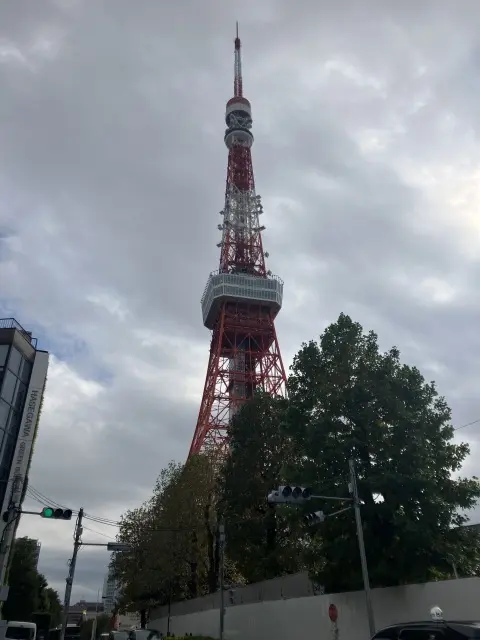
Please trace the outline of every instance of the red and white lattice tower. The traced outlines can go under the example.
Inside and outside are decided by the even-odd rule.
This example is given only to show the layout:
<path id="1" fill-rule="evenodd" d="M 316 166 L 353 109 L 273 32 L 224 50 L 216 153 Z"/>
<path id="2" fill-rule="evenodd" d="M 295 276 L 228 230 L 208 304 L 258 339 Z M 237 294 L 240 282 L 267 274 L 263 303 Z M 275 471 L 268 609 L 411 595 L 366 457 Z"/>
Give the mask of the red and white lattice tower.
<path id="1" fill-rule="evenodd" d="M 251 104 L 242 94 L 241 47 L 237 26 L 235 43 L 234 96 L 227 102 L 225 119 L 227 125 L 224 140 L 229 152 L 224 211 L 220 211 L 223 221 L 218 227 L 222 234 L 219 270 L 210 274 L 201 302 L 204 325 L 212 331 L 210 353 L 203 396 L 189 456 L 201 452 L 224 455 L 228 452 L 228 428 L 233 415 L 258 389 L 279 396 L 285 394 L 286 378 L 273 321 L 282 306 L 283 282 L 266 269 L 261 233 L 265 229 L 258 220 L 262 212 L 260 196 L 256 195 L 251 155 L 251 149 L 253 142 Z"/>

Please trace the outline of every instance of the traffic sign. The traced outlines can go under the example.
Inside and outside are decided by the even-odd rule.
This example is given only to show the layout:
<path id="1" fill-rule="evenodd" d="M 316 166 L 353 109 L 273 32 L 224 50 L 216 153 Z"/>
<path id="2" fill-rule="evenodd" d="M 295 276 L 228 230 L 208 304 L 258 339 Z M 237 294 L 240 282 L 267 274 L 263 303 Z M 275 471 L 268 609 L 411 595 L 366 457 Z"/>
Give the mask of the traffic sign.
<path id="1" fill-rule="evenodd" d="M 338 619 L 338 610 L 335 604 L 330 604 L 329 606 L 328 613 L 330 620 L 335 623 Z"/>
<path id="2" fill-rule="evenodd" d="M 132 547 L 130 544 L 122 543 L 116 543 L 112 542 L 107 544 L 107 550 L 110 551 L 115 552 L 113 551 L 120 552 L 127 552 L 131 551 Z"/>

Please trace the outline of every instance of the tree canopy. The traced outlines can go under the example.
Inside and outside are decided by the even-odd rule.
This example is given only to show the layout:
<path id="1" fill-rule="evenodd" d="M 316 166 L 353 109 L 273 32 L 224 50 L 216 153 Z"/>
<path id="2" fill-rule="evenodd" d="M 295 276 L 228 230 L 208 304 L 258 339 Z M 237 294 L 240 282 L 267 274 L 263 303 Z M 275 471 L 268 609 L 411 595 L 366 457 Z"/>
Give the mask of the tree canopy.
<path id="1" fill-rule="evenodd" d="M 363 334 L 362 326 L 344 314 L 322 334 L 319 342 L 304 344 L 294 360 L 289 381 L 289 431 L 302 449 L 301 463 L 287 475 L 293 480 L 305 482 L 325 495 L 347 495 L 347 460 L 352 457 L 356 464 L 367 553 L 372 584 L 384 586 L 446 577 L 452 574 L 452 557 L 462 574 L 472 575 L 477 569 L 480 556 L 475 532 L 462 526 L 469 520 L 463 513 L 475 505 L 480 495 L 480 484 L 476 478 L 462 478 L 457 476 L 469 451 L 468 444 L 454 444 L 450 410 L 444 398 L 439 396 L 433 382 L 427 383 L 418 369 L 401 363 L 397 347 L 381 354 L 376 333 Z M 319 577 L 331 589 L 349 589 L 361 586 L 359 560 L 353 518 L 348 512 L 327 520 L 319 533 L 324 564 Z M 320 505 L 327 512 L 332 510 L 331 503 Z"/>
<path id="2" fill-rule="evenodd" d="M 60 621 L 61 611 L 61 605 L 57 591 L 49 587 L 44 575 L 38 572 L 36 565 L 36 547 L 37 541 L 26 537 L 15 539 L 9 571 L 8 582 L 10 587 L 8 599 L 3 605 L 2 614 L 5 619 L 29 621 L 36 612 L 47 612 L 51 615 L 52 623 L 56 624 Z"/>
<path id="3" fill-rule="evenodd" d="M 113 560 L 113 568 L 124 589 L 119 608 L 129 610 L 141 610 L 173 600 L 193 597 L 215 591 L 218 586 L 218 549 L 216 504 L 217 500 L 216 479 L 213 467 L 207 457 L 198 454 L 183 465 L 172 462 L 159 476 L 152 497 L 139 508 L 128 512 L 122 517 L 118 539 L 132 545 L 132 552 L 116 554 Z"/>
<path id="4" fill-rule="evenodd" d="M 469 521 L 465 514 L 480 498 L 479 479 L 461 477 L 461 468 L 470 450 L 466 443 L 454 443 L 450 409 L 433 382 L 427 382 L 417 368 L 403 364 L 396 346 L 382 353 L 375 332 L 364 333 L 362 326 L 343 314 L 323 332 L 319 340 L 303 344 L 293 361 L 288 382 L 288 400 L 258 394 L 237 413 L 230 426 L 231 452 L 220 471 L 204 456 L 195 456 L 184 465 L 171 463 L 160 475 L 151 500 L 123 517 L 119 540 L 133 544 L 133 552 L 116 556 L 115 566 L 124 588 L 123 606 L 137 609 L 215 591 L 218 586 L 218 543 L 216 532 L 219 517 L 226 522 L 228 582 L 252 582 L 305 569 L 329 591 L 352 590 L 362 586 L 358 544 L 352 510 L 328 518 L 342 503 L 314 499 L 298 510 L 289 506 L 270 508 L 265 499 L 270 490 L 282 484 L 298 484 L 311 487 L 317 494 L 349 499 L 348 459 L 354 459 L 360 496 L 366 550 L 372 586 L 385 586 L 453 577 L 454 563 L 460 575 L 477 575 L 480 562 L 480 545 L 475 529 L 463 526 Z M 321 508 L 328 517 L 320 526 L 308 528 L 301 515 Z"/>
<path id="5" fill-rule="evenodd" d="M 219 508 L 225 520 L 228 543 L 228 555 L 247 582 L 255 582 L 304 569 L 301 559 L 301 542 L 299 538 L 299 518 L 290 509 L 270 507 L 265 498 L 279 478 L 283 477 L 288 464 L 293 465 L 296 455 L 293 439 L 287 434 L 285 422 L 288 406 L 284 399 L 272 397 L 266 394 L 258 394 L 233 419 L 229 435 L 232 454 L 226 460 L 220 479 L 220 499 Z"/>

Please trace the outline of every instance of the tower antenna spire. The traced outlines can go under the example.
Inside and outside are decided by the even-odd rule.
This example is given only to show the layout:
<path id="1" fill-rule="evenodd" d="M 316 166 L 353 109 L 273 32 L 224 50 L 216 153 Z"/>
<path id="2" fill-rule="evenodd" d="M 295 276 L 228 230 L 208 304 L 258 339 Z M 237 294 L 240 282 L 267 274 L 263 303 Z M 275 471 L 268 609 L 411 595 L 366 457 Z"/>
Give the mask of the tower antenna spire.
<path id="1" fill-rule="evenodd" d="M 236 23 L 235 53 L 234 74 L 234 97 L 243 97 L 243 83 L 242 79 L 241 56 L 241 42 L 239 36 L 239 31 L 238 20 Z"/>

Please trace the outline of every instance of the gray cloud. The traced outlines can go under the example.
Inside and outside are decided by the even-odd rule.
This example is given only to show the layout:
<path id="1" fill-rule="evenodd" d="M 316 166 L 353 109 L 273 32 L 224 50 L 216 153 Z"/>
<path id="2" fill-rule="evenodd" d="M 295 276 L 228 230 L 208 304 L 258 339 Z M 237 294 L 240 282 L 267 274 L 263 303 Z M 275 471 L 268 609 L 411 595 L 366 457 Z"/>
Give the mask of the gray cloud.
<path id="1" fill-rule="evenodd" d="M 287 365 L 301 342 L 317 336 L 343 310 L 376 332 L 384 349 L 396 343 L 406 361 L 417 364 L 450 400 L 456 425 L 480 418 L 477 364 L 478 189 L 480 151 L 475 137 L 478 115 L 477 61 L 480 11 L 475 1 L 463 0 L 460 11 L 447 2 L 343 3 L 244 2 L 240 10 L 226 3 L 185 1 L 167 4 L 147 0 L 134 7 L 126 0 L 98 4 L 92 0 L 18 1 L 4 9 L 0 31 L 0 244 L 1 309 L 37 331 L 43 345 L 52 351 L 47 398 L 31 476 L 31 485 L 57 501 L 112 520 L 148 496 L 159 470 L 171 459 L 182 460 L 187 454 L 202 391 L 210 337 L 201 324 L 199 300 L 209 272 L 217 267 L 218 213 L 222 207 L 227 152 L 222 142 L 224 105 L 232 90 L 232 31 L 238 18 L 244 43 L 244 87 L 254 109 L 254 161 L 258 191 L 264 198 L 265 247 L 271 252 L 269 267 L 285 279 L 285 301 L 276 327 Z M 71 545 L 72 524 L 49 523 L 25 516 L 20 531 L 43 539 L 41 569 L 61 589 Z M 103 580 L 106 551 L 82 551 L 75 597 L 94 597 Z M 116 529 L 91 521 L 91 540 L 106 540 Z M 475 448 L 479 431 L 475 425 L 460 432 Z M 465 471 L 479 472 L 472 456 Z"/>

